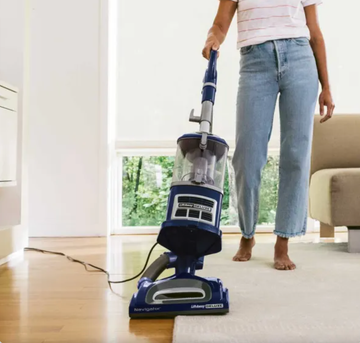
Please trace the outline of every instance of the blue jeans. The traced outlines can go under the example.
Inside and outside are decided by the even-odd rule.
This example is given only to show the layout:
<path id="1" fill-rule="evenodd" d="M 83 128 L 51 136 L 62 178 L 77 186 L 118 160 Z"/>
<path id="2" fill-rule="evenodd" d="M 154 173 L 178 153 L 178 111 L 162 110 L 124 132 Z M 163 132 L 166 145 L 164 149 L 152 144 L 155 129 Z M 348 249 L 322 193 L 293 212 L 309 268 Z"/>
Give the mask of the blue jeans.
<path id="1" fill-rule="evenodd" d="M 310 157 L 312 138 L 314 113 L 317 100 L 319 83 L 317 68 L 313 52 L 308 39 L 303 38 L 269 41 L 262 44 L 241 48 L 240 77 L 237 104 L 236 147 L 233 159 L 233 165 L 235 173 L 238 204 L 239 223 L 244 238 L 251 238 L 255 233 L 258 216 L 261 173 L 267 161 L 268 143 L 271 135 L 273 119 L 277 98 L 279 94 L 281 137 L 280 154 L 278 202 L 274 233 L 279 236 L 287 238 L 306 234 L 309 177 L 310 169 Z"/>

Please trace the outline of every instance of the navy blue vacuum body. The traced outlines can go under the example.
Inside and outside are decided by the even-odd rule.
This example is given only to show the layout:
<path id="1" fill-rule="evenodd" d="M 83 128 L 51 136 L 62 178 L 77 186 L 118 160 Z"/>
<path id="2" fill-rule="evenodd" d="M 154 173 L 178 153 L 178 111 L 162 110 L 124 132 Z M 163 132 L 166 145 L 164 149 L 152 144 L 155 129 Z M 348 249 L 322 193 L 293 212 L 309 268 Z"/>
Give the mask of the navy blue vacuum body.
<path id="1" fill-rule="evenodd" d="M 195 116 L 193 110 L 190 115 L 190 121 L 198 123 L 200 128 L 197 132 L 183 135 L 179 138 L 173 173 L 173 179 L 169 195 L 166 219 L 161 226 L 157 241 L 161 245 L 170 251 L 158 257 L 145 272 L 138 283 L 138 291 L 133 295 L 129 309 L 130 318 L 167 317 L 173 317 L 178 315 L 213 314 L 223 314 L 229 312 L 229 298 L 228 291 L 223 285 L 221 280 L 217 278 L 202 278 L 195 275 L 196 270 L 202 269 L 205 256 L 220 252 L 222 248 L 222 233 L 220 229 L 220 225 L 224 180 L 227 156 L 229 148 L 225 140 L 212 134 L 214 108 L 217 83 L 217 51 L 212 51 L 204 78 L 202 96 L 202 108 L 200 116 Z M 158 280 L 162 272 L 170 268 L 175 268 L 174 276 Z"/>

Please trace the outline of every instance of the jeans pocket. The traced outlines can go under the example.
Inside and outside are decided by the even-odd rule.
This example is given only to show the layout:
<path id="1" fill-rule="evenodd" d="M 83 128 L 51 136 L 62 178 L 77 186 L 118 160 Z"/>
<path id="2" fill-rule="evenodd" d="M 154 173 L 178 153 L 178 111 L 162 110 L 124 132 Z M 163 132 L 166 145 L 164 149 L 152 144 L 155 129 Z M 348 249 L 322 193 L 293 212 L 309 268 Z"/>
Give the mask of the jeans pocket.
<path id="1" fill-rule="evenodd" d="M 292 41 L 296 44 L 300 46 L 305 46 L 309 45 L 309 39 L 305 37 L 300 37 L 298 38 L 292 38 Z"/>
<path id="2" fill-rule="evenodd" d="M 254 45 L 251 45 L 243 47 L 240 49 L 241 55 L 245 55 L 249 53 L 254 49 Z"/>

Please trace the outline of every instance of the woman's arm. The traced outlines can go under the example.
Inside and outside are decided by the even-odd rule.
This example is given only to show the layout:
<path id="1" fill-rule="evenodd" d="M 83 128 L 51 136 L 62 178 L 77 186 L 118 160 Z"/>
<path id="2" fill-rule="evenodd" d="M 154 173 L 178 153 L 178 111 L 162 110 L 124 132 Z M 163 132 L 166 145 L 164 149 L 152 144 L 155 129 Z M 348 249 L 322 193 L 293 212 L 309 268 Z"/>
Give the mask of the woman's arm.
<path id="1" fill-rule="evenodd" d="M 237 3 L 231 0 L 220 0 L 218 11 L 212 27 L 211 28 L 208 33 L 208 36 L 202 53 L 205 58 L 209 59 L 211 49 L 215 50 L 219 50 L 220 46 L 224 41 L 226 37 L 229 28 L 237 8 Z"/>
<path id="2" fill-rule="evenodd" d="M 321 123 L 325 122 L 332 117 L 334 110 L 335 106 L 333 100 L 330 87 L 327 64 L 327 58 L 326 53 L 325 42 L 319 25 L 317 13 L 317 5 L 310 5 L 305 8 L 306 17 L 311 36 L 310 43 L 314 53 L 316 59 L 317 67 L 319 75 L 319 79 L 322 86 L 322 92 L 319 99 L 320 109 L 320 114 L 322 117 L 325 113 L 325 107 L 327 107 L 327 112 L 325 117 L 321 119 Z"/>

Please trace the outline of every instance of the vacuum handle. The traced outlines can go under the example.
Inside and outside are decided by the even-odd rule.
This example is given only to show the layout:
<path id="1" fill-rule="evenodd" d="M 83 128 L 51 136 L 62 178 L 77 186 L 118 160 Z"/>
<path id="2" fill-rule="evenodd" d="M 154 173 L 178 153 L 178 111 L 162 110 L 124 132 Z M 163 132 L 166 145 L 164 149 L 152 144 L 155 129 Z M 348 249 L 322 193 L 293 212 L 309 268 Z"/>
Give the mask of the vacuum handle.
<path id="1" fill-rule="evenodd" d="M 210 56 L 208 66 L 208 77 L 214 79 L 218 78 L 217 77 L 217 63 L 218 51 L 216 50 L 211 49 L 210 54 Z"/>
<path id="2" fill-rule="evenodd" d="M 151 280 L 154 281 L 160 276 L 163 271 L 167 269 L 167 267 L 170 262 L 169 257 L 167 254 L 163 254 L 152 263 L 144 273 L 141 278 L 146 278 Z"/>
<path id="3" fill-rule="evenodd" d="M 204 80 L 203 91 L 202 103 L 209 101 L 213 103 L 214 105 L 215 101 L 216 88 L 217 80 L 217 59 L 218 51 L 214 50 L 211 50 L 210 55 L 208 66 L 207 70 L 206 71 Z"/>
<path id="4" fill-rule="evenodd" d="M 196 122 L 200 124 L 200 131 L 202 135 L 200 146 L 200 150 L 205 150 L 207 145 L 207 135 L 212 133 L 213 111 L 213 107 L 215 103 L 216 90 L 217 84 L 217 65 L 218 51 L 211 49 L 210 54 L 208 65 L 203 82 L 202 95 L 202 108 L 200 116 L 194 116 L 194 110 L 191 111 L 189 120 L 192 122 Z"/>

